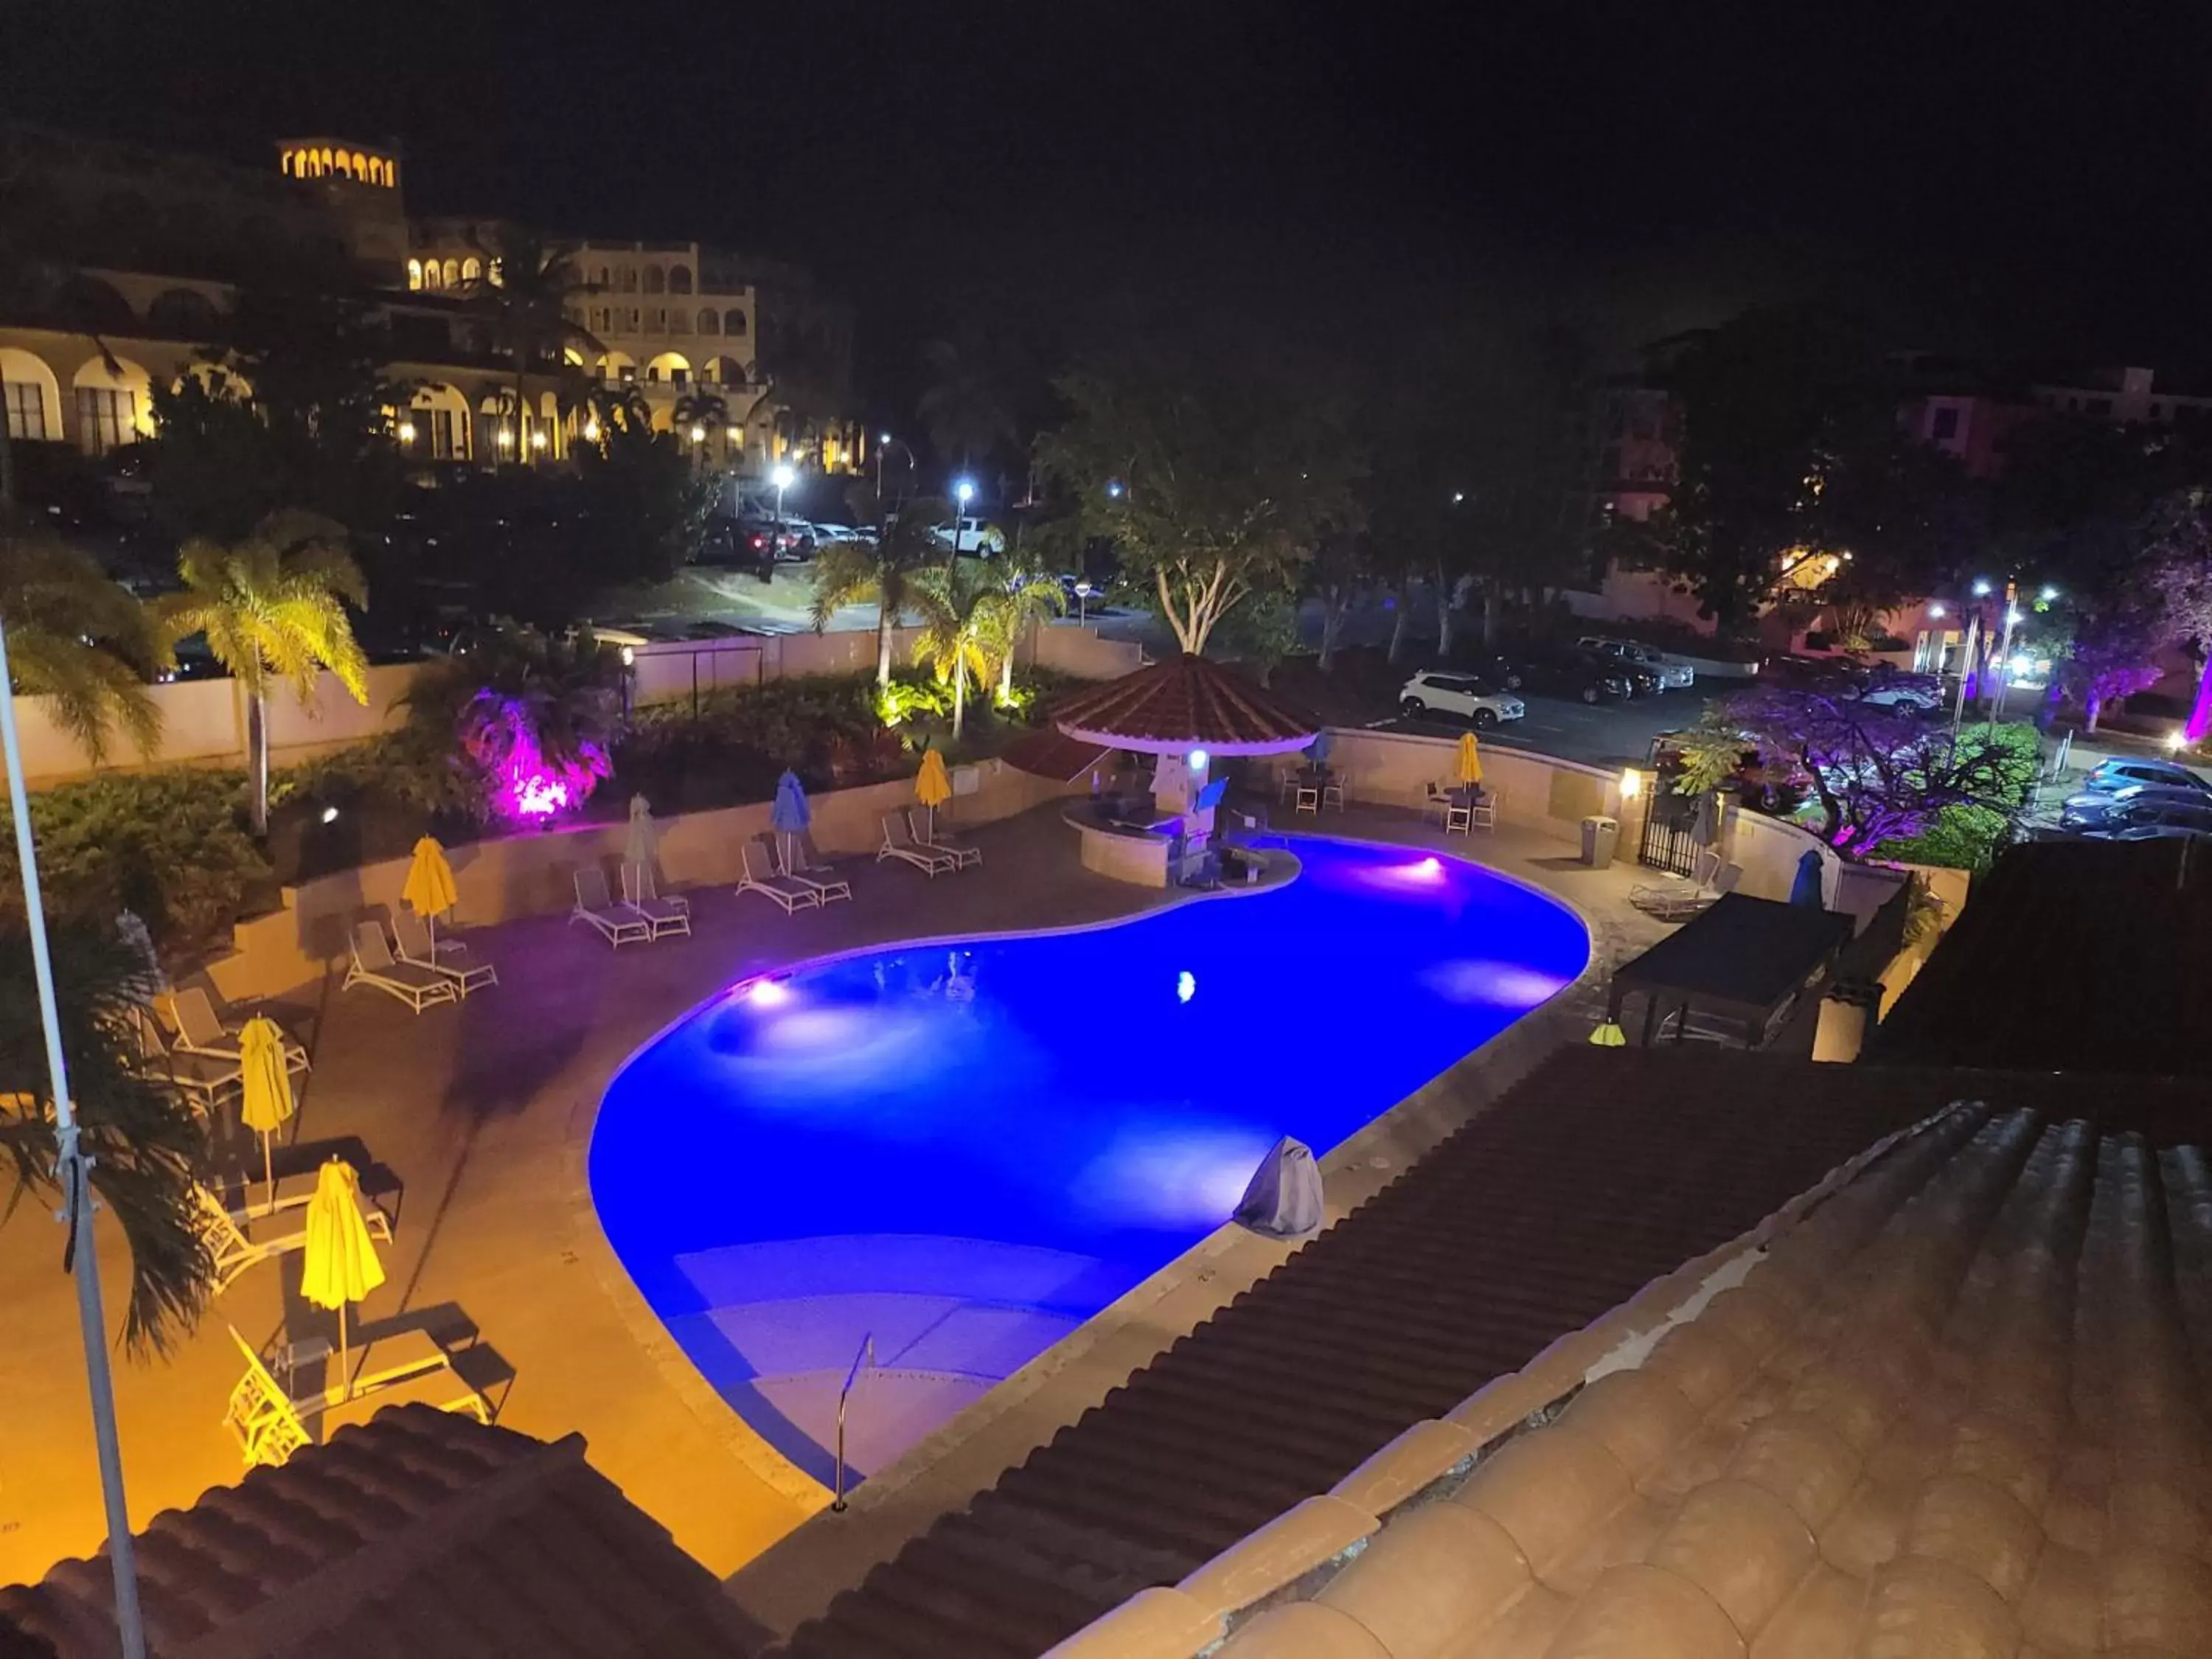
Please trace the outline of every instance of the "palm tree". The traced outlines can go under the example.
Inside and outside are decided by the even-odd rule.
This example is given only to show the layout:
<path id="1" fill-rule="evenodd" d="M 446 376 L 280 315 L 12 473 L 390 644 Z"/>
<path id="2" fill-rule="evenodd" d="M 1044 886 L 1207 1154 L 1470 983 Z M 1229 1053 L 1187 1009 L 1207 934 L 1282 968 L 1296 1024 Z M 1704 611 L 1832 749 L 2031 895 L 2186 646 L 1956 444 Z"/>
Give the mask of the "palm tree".
<path id="1" fill-rule="evenodd" d="M 144 674 L 158 654 L 145 609 L 88 556 L 39 528 L 0 536 L 0 618 L 7 624 L 9 667 L 20 690 L 47 696 L 51 711 L 96 766 L 106 759 L 108 730 L 121 727 L 141 756 L 151 756 L 158 750 L 161 727 L 160 711 L 149 692 Z"/>
<path id="2" fill-rule="evenodd" d="M 130 1020 L 147 994 L 145 959 L 112 927 L 52 919 L 47 930 L 70 1083 L 96 1194 L 119 1222 L 130 1245 L 133 1273 L 125 1336 L 133 1352 L 161 1351 L 194 1323 L 207 1296 L 213 1268 L 198 1224 L 194 1180 L 206 1153 L 206 1129 L 169 1080 L 145 1065 Z M 0 926 L 0 1169 L 12 1170 L 15 1191 L 0 1220 L 30 1191 L 59 1200 L 56 1142 L 30 945 L 19 920 Z M 44 1201 L 21 1206 L 27 1212 L 56 1207 Z M 81 1237 L 73 1246 L 89 1250 L 93 1241 Z"/>
<path id="3" fill-rule="evenodd" d="M 815 631 L 823 632 L 835 612 L 845 605 L 872 599 L 878 606 L 877 679 L 879 688 L 890 685 L 894 632 L 911 599 L 916 574 L 937 559 L 940 550 L 931 532 L 952 519 L 950 504 L 934 497 L 913 502 L 884 526 L 876 544 L 856 541 L 837 542 L 818 550 L 811 613 Z"/>
<path id="4" fill-rule="evenodd" d="M 693 445 L 701 468 L 703 471 L 707 458 L 704 435 L 720 430 L 729 423 L 728 403 L 720 395 L 703 389 L 691 390 L 676 403 L 672 416 L 672 423 L 675 430 L 688 436 L 696 433 L 702 434 Z"/>
<path id="5" fill-rule="evenodd" d="M 484 274 L 464 284 L 465 301 L 490 323 L 495 343 L 514 362 L 514 455 L 523 460 L 520 414 L 528 405 L 526 380 L 529 374 L 556 372 L 562 346 L 572 342 L 596 354 L 604 354 L 604 345 L 569 319 L 565 307 L 571 297 L 592 291 L 575 263 L 576 246 L 548 239 L 527 227 L 501 222 L 471 232 L 468 240 L 484 257 Z"/>
<path id="6" fill-rule="evenodd" d="M 911 591 L 924 616 L 922 632 L 915 647 L 917 663 L 934 665 L 940 682 L 949 678 L 954 687 L 953 738 L 957 742 L 963 734 L 967 689 L 971 673 L 978 684 L 988 678 L 992 665 L 993 603 L 1004 592 L 982 561 L 957 560 L 924 569 L 913 579 Z"/>
<path id="7" fill-rule="evenodd" d="M 265 834 L 268 817 L 268 740 L 265 705 L 270 675 L 290 682 L 303 706 L 313 702 L 321 669 L 331 671 L 358 702 L 367 703 L 366 659 L 354 635 L 344 605 L 365 606 L 368 593 L 361 571 L 344 549 L 343 530 L 326 520 L 293 511 L 271 514 L 246 539 L 228 547 L 196 538 L 179 550 L 179 573 L 185 590 L 163 602 L 159 635 L 165 650 L 191 633 L 205 632 L 212 654 L 243 687 L 249 699 L 249 732 L 253 781 L 252 826 Z"/>
<path id="8" fill-rule="evenodd" d="M 996 654 L 999 666 L 998 702 L 1003 708 L 1012 702 L 1012 676 L 1017 647 L 1033 623 L 1063 613 L 1066 601 L 1058 580 L 1048 571 L 1020 569 L 1002 573 L 1002 584 L 985 604 L 985 635 L 990 649 Z"/>

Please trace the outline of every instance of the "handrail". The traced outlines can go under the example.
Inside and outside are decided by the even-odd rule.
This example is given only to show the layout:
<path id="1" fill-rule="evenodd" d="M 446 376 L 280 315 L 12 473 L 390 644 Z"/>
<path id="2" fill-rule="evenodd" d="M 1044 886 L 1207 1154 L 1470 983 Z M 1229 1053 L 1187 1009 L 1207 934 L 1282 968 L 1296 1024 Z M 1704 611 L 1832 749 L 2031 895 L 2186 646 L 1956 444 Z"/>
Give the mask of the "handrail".
<path id="1" fill-rule="evenodd" d="M 863 1368 L 874 1368 L 872 1332 L 865 1336 L 838 1395 L 836 1425 L 836 1453 L 832 1511 L 842 1513 L 847 1508 L 845 1498 L 846 1456 L 846 1425 L 848 1401 Z"/>

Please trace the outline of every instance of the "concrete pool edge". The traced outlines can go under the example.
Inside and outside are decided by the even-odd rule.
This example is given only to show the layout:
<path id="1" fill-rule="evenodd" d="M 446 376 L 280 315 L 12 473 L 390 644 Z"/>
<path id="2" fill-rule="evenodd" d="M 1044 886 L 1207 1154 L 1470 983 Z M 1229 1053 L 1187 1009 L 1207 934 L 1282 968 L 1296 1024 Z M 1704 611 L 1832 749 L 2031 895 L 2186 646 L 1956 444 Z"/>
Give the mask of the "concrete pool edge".
<path id="1" fill-rule="evenodd" d="M 731 1576 L 726 1584 L 748 1617 L 783 1638 L 942 1516 L 956 1512 L 1115 1388 L 1285 1260 L 1298 1246 L 1264 1238 L 1230 1224 L 1200 1240 L 857 1488 L 834 1523 L 813 1516 Z M 1573 1041 L 1613 965 L 1629 946 L 1616 923 L 1551 880 L 1492 860 L 1507 855 L 1532 871 L 1563 870 L 1579 862 L 1559 855 L 1573 843 L 1536 830 L 1507 830 L 1477 846 L 1444 844 L 1415 815 L 1359 811 L 1345 832 L 1300 826 L 1275 833 L 1385 848 L 1413 845 L 1454 858 L 1559 905 L 1583 928 L 1589 956 L 1576 979 L 1357 1130 L 1322 1159 L 1331 1224 L 1369 1199 L 1479 1112 L 1560 1041 Z M 1047 1393 L 1059 1396 L 1048 1410 L 1024 1411 Z M 1626 872 L 1616 898 L 1626 909 Z"/>
<path id="2" fill-rule="evenodd" d="M 574 1238 L 589 1241 L 592 1275 L 622 1323 L 654 1370 L 729 1454 L 771 1490 L 809 1515 L 829 1507 L 830 1490 L 785 1456 L 709 1382 L 636 1285 L 601 1222 L 590 1185 L 590 1152 L 603 1103 L 623 1073 L 656 1044 L 730 994 L 726 984 L 709 996 L 694 1001 L 636 1043 L 597 1085 L 582 1091 L 571 1111 L 563 1137 L 564 1197 Z M 935 933 L 885 939 L 804 957 L 736 981 L 785 976 L 884 951 L 951 946 L 966 943 L 1079 935 L 1140 922 L 1192 903 L 1261 897 L 1296 882 L 1303 869 L 1294 854 L 1285 853 L 1290 868 L 1252 885 L 1204 890 L 1163 890 L 1157 902 L 1117 917 L 1044 927 Z"/>

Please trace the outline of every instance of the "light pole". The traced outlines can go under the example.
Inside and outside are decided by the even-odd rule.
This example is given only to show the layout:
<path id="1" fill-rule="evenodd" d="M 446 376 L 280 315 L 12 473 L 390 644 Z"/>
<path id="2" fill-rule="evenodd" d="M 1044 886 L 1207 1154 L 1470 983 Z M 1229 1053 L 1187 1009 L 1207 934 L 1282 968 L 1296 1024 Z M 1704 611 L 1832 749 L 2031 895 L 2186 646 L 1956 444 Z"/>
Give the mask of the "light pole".
<path id="1" fill-rule="evenodd" d="M 1960 663 L 1952 727 L 1954 742 L 1961 726 L 1968 684 L 1974 675 L 1981 623 L 1980 605 L 1977 604 L 1971 608 L 1967 631 Z M 1971 588 L 1972 596 L 1977 600 L 1988 595 L 1992 585 L 1985 579 L 1976 579 Z"/>
<path id="2" fill-rule="evenodd" d="M 110 1551 L 117 1624 L 124 1659 L 144 1659 L 145 1647 L 132 1534 L 125 1491 L 94 1234 L 94 1206 L 89 1184 L 91 1161 L 82 1152 L 79 1127 L 69 1085 L 7 655 L 3 627 L 0 627 L 0 732 L 44 1036 L 56 1136 L 56 1169 L 64 1206 L 60 1217 L 70 1231 L 64 1268 L 75 1277 Z"/>
<path id="3" fill-rule="evenodd" d="M 788 464 L 778 464 L 771 471 L 770 481 L 776 491 L 776 519 L 780 532 L 784 520 L 784 504 L 785 492 L 796 478 L 793 471 Z"/>
<path id="4" fill-rule="evenodd" d="M 953 557 L 956 562 L 963 550 L 965 517 L 968 507 L 975 495 L 976 487 L 971 479 L 963 477 L 954 482 L 953 492 L 956 506 L 955 532 L 953 541 Z"/>

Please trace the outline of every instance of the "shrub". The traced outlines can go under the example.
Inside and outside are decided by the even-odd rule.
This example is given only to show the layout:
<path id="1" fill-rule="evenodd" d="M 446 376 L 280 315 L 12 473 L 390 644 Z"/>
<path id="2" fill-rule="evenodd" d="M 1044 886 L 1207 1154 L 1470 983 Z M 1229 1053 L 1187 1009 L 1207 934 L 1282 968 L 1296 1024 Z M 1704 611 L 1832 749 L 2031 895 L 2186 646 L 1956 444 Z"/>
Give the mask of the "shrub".
<path id="1" fill-rule="evenodd" d="M 170 769 L 143 774 L 104 776 L 57 787 L 33 796 L 31 810 L 45 903 L 50 916 L 108 924 L 125 908 L 140 915 L 165 954 L 185 954 L 228 944 L 230 927 L 245 911 L 257 885 L 267 880 L 270 867 L 242 828 L 245 776 L 235 771 Z M 23 915 L 23 895 L 11 821 L 0 803 L 0 822 L 7 822 L 6 840 L 0 847 L 0 901 L 9 918 Z"/>

